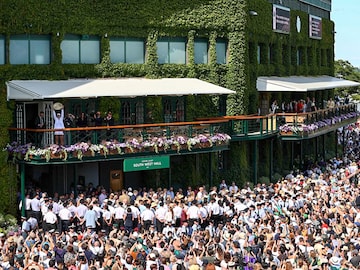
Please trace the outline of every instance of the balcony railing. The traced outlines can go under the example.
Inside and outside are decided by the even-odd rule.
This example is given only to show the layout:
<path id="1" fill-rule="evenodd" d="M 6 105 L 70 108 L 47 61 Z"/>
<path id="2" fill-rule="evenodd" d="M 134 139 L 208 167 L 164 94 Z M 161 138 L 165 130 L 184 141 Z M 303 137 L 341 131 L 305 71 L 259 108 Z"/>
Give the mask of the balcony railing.
<path id="1" fill-rule="evenodd" d="M 277 114 L 279 125 L 279 134 L 284 138 L 293 138 L 298 139 L 315 137 L 354 122 L 358 119 L 359 115 L 356 104 L 351 104 L 347 105 L 344 105 L 317 111 L 305 113 L 283 113 Z"/>
<path id="2" fill-rule="evenodd" d="M 252 115 L 230 116 L 224 118 L 229 120 L 231 129 L 230 133 L 233 140 L 254 140 L 262 138 L 267 138 L 265 137 L 276 135 L 278 131 L 277 117 L 273 114 L 264 116 Z"/>

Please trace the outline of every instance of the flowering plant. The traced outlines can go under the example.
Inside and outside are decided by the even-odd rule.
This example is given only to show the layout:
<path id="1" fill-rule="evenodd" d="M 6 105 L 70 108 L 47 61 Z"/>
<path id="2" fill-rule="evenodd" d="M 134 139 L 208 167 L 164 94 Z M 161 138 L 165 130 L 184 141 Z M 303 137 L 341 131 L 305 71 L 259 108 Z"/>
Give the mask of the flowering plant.
<path id="1" fill-rule="evenodd" d="M 106 157 L 110 154 L 124 154 L 126 149 L 133 153 L 144 149 L 148 150 L 152 149 L 155 153 L 159 153 L 160 149 L 167 152 L 173 145 L 177 152 L 186 147 L 188 151 L 191 151 L 194 146 L 199 144 L 208 143 L 206 147 L 211 147 L 215 144 L 219 144 L 228 143 L 231 138 L 228 134 L 217 133 L 211 136 L 202 134 L 189 138 L 185 136 L 157 137 L 149 137 L 145 140 L 138 138 L 133 138 L 121 143 L 116 141 L 104 141 L 99 144 L 94 144 L 82 142 L 67 146 L 61 146 L 53 144 L 44 148 L 38 148 L 31 144 L 31 143 L 23 145 L 14 142 L 6 146 L 3 150 L 15 155 L 24 157 L 24 161 L 29 161 L 35 157 L 45 158 L 46 162 L 53 158 L 60 158 L 64 161 L 67 160 L 70 153 L 81 161 L 85 155 L 94 157 L 97 153 Z"/>
<path id="2" fill-rule="evenodd" d="M 296 133 L 307 132 L 316 131 L 323 128 L 337 124 L 348 119 L 353 119 L 355 118 L 360 114 L 356 112 L 351 112 L 349 113 L 343 114 L 339 116 L 335 116 L 330 118 L 320 120 L 313 123 L 307 125 L 305 124 L 300 124 L 296 125 L 288 124 L 281 125 L 278 130 L 283 133 L 291 133 L 289 132 Z"/>

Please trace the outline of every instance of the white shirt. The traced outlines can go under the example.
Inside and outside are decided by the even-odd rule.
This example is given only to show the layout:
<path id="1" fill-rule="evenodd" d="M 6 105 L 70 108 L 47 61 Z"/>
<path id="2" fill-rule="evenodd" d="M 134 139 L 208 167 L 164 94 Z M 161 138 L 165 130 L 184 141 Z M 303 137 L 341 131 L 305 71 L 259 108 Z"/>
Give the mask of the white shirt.
<path id="1" fill-rule="evenodd" d="M 63 208 L 63 209 L 59 211 L 59 216 L 61 220 L 70 220 L 72 216 L 72 215 L 69 209 L 67 208 Z"/>
<path id="2" fill-rule="evenodd" d="M 179 218 L 181 217 L 182 209 L 179 205 L 176 205 L 173 209 L 174 216 L 175 218 Z"/>
<path id="3" fill-rule="evenodd" d="M 30 205 L 31 203 L 31 208 L 34 212 L 35 211 L 39 212 L 40 210 L 40 200 L 36 198 L 34 198 L 32 199 Z"/>
<path id="4" fill-rule="evenodd" d="M 200 215 L 200 211 L 198 207 L 194 205 L 193 205 L 189 207 L 187 211 L 187 214 L 190 219 L 198 219 Z"/>
<path id="5" fill-rule="evenodd" d="M 82 204 L 81 204 L 76 208 L 76 212 L 80 218 L 84 217 L 85 214 L 87 210 L 88 210 L 86 206 Z"/>
<path id="6" fill-rule="evenodd" d="M 115 208 L 114 213 L 115 219 L 123 219 L 125 213 L 125 209 L 123 207 L 119 206 Z"/>
<path id="7" fill-rule="evenodd" d="M 219 215 L 220 213 L 220 207 L 218 203 L 216 202 L 215 202 L 211 204 L 211 207 L 212 215 Z"/>
<path id="8" fill-rule="evenodd" d="M 161 220 L 165 220 L 165 216 L 167 211 L 165 208 L 166 207 L 160 207 L 156 210 L 155 214 L 157 219 L 161 221 Z"/>
<path id="9" fill-rule="evenodd" d="M 144 221 L 153 221 L 153 220 L 155 216 L 153 211 L 147 208 L 147 209 L 144 210 L 141 214 L 141 219 Z"/>
<path id="10" fill-rule="evenodd" d="M 129 207 L 131 208 L 134 219 L 138 218 L 140 214 L 140 210 L 136 207 L 132 205 Z"/>
<path id="11" fill-rule="evenodd" d="M 57 222 L 57 218 L 55 214 L 51 211 L 49 211 L 44 215 L 43 220 L 46 222 L 44 223 L 55 224 Z"/>

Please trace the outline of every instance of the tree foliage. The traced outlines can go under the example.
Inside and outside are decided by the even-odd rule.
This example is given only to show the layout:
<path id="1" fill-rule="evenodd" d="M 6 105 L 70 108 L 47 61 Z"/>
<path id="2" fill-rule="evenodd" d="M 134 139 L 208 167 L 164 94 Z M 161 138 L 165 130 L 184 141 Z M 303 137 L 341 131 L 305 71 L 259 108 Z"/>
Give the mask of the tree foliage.
<path id="1" fill-rule="evenodd" d="M 353 81 L 360 82 L 360 72 L 359 68 L 354 67 L 349 61 L 343 60 L 338 60 L 336 61 L 335 62 L 335 76 L 339 78 Z M 345 96 L 349 94 L 351 95 L 353 94 L 357 94 L 359 90 L 359 87 L 351 87 L 353 88 L 349 88 L 343 89 L 345 88 L 340 88 L 336 89 L 336 93 L 340 96 Z M 354 98 L 359 99 L 360 99 L 358 95 L 354 95 Z"/>

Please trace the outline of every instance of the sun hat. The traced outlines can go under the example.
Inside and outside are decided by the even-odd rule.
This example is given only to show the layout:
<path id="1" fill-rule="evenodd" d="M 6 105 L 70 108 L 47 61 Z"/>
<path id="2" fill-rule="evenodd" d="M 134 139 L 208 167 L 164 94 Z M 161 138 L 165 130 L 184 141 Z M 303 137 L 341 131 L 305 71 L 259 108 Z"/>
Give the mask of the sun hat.
<path id="1" fill-rule="evenodd" d="M 61 110 L 65 107 L 64 106 L 62 103 L 58 102 L 54 103 L 53 106 L 54 110 Z"/>
<path id="2" fill-rule="evenodd" d="M 336 267 L 340 267 L 341 265 L 341 258 L 334 256 L 332 257 L 331 257 L 329 261 L 330 265 Z"/>

